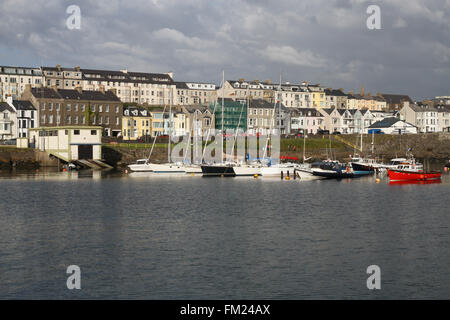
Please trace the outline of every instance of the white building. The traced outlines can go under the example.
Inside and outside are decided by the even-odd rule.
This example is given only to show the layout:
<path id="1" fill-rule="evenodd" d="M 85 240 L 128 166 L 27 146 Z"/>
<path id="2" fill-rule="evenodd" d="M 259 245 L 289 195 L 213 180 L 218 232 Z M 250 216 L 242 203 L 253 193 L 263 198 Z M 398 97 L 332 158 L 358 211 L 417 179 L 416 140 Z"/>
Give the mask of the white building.
<path id="1" fill-rule="evenodd" d="M 400 119 L 415 125 L 418 129 L 418 132 L 422 133 L 437 132 L 441 132 L 442 128 L 439 123 L 439 111 L 435 108 L 427 105 L 411 104 L 409 102 L 405 102 L 399 113 L 400 115 Z"/>
<path id="2" fill-rule="evenodd" d="M 373 133 L 396 134 L 417 134 L 417 127 L 407 122 L 395 117 L 390 117 L 392 118 L 387 118 L 381 121 L 376 122 L 367 129 L 369 134 Z"/>
<path id="3" fill-rule="evenodd" d="M 206 106 L 212 103 L 216 102 L 217 98 L 216 85 L 211 83 L 189 82 L 174 82 L 176 87 L 176 98 L 174 101 L 175 104 L 182 105 L 204 105 Z"/>
<path id="4" fill-rule="evenodd" d="M 30 144 L 35 146 L 35 148 L 68 162 L 75 160 L 101 160 L 102 156 L 101 145 L 102 127 L 96 126 L 65 126 L 63 127 L 46 127 L 30 129 Z"/>
<path id="5" fill-rule="evenodd" d="M 17 122 L 15 110 L 7 103 L 5 102 L 0 102 L 0 140 L 7 140 L 11 139 L 15 137 L 14 134 L 16 130 L 14 128 L 16 122 Z"/>
<path id="6" fill-rule="evenodd" d="M 14 125 L 14 138 L 25 138 L 29 137 L 29 129 L 34 128 L 38 126 L 38 112 L 31 102 L 27 100 L 13 100 L 11 96 L 6 99 L 9 106 L 13 108 L 16 114 L 16 122 Z"/>
<path id="7" fill-rule="evenodd" d="M 0 66 L 0 100 L 6 100 L 8 96 L 12 96 L 14 100 L 17 98 L 24 92 L 26 83 L 36 87 L 40 87 L 43 83 L 43 76 L 40 68 L 13 67 L 7 66 Z"/>

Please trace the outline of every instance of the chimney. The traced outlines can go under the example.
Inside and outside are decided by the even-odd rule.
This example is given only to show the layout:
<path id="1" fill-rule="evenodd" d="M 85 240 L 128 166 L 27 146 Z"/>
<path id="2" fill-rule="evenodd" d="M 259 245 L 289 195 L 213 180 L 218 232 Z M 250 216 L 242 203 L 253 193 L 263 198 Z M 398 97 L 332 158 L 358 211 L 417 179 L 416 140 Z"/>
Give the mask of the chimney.
<path id="1" fill-rule="evenodd" d="M 169 75 L 172 80 L 173 78 L 173 72 L 171 71 L 166 74 Z"/>
<path id="2" fill-rule="evenodd" d="M 117 95 L 117 89 L 115 88 L 111 88 L 107 91 L 114 93 L 112 94 Z"/>
<path id="3" fill-rule="evenodd" d="M 342 92 L 343 93 L 344 93 L 344 89 L 342 88 L 337 89 Z"/>
<path id="4" fill-rule="evenodd" d="M 240 78 L 239 81 L 240 83 L 241 81 L 241 83 L 245 81 L 245 79 L 244 78 Z"/>
<path id="5" fill-rule="evenodd" d="M 13 99 L 11 95 L 8 95 L 6 101 L 9 105 L 15 109 L 13 105 Z"/>
<path id="6" fill-rule="evenodd" d="M 105 87 L 102 85 L 99 86 L 99 91 L 103 94 L 105 94 Z"/>
<path id="7" fill-rule="evenodd" d="M 259 80 L 255 79 L 257 80 L 254 80 L 254 83 L 259 84 Z"/>
<path id="8" fill-rule="evenodd" d="M 75 70 L 79 72 L 80 70 L 80 66 L 76 66 L 75 69 Z"/>
<path id="9" fill-rule="evenodd" d="M 120 72 L 127 74 L 128 72 L 128 70 L 127 69 L 123 69 L 119 71 L 122 71 Z"/>
<path id="10" fill-rule="evenodd" d="M 62 65 L 58 64 L 57 63 L 56 68 L 58 71 L 61 71 L 61 66 Z"/>
<path id="11" fill-rule="evenodd" d="M 82 94 L 82 87 L 80 86 L 75 87 L 75 90 L 78 91 L 79 94 Z"/>
<path id="12" fill-rule="evenodd" d="M 271 85 L 271 81 L 269 80 L 265 80 L 265 83 L 269 85 L 270 83 Z"/>

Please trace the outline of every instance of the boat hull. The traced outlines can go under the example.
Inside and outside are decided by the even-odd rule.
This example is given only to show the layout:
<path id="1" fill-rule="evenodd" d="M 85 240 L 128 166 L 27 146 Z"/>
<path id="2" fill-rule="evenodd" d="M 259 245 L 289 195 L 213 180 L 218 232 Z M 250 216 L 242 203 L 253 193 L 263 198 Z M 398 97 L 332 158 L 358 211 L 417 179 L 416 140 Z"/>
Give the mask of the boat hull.
<path id="1" fill-rule="evenodd" d="M 358 163 L 352 162 L 351 164 L 354 171 L 362 171 L 360 172 L 370 171 L 374 172 L 375 170 L 373 166 Z"/>
<path id="2" fill-rule="evenodd" d="M 243 165 L 245 166 L 237 166 L 233 167 L 233 169 L 235 173 L 236 176 L 250 176 L 261 175 L 261 168 L 259 167 L 247 166 Z"/>
<path id="3" fill-rule="evenodd" d="M 203 176 L 208 177 L 212 177 L 216 176 L 217 177 L 221 176 L 228 177 L 232 177 L 236 176 L 233 167 L 229 166 L 214 166 L 202 165 L 201 168 Z"/>
<path id="4" fill-rule="evenodd" d="M 434 171 L 428 172 L 419 172 L 400 170 L 396 170 L 388 169 L 388 173 L 390 181 L 420 181 L 433 180 L 437 180 L 441 179 L 441 172 Z"/>

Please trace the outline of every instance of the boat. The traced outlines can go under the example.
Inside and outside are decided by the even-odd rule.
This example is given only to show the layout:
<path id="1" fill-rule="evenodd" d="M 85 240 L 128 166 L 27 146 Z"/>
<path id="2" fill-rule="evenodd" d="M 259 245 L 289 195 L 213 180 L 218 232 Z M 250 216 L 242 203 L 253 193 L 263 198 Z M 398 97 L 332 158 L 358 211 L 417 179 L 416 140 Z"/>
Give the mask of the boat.
<path id="1" fill-rule="evenodd" d="M 236 175 L 232 165 L 226 164 L 213 164 L 211 165 L 201 165 L 201 168 L 203 176 L 206 177 L 235 177 Z"/>
<path id="2" fill-rule="evenodd" d="M 390 181 L 418 181 L 437 180 L 441 180 L 441 171 L 423 171 L 423 165 L 413 162 L 415 163 L 404 163 L 397 166 L 397 168 L 389 168 L 387 169 Z"/>
<path id="3" fill-rule="evenodd" d="M 334 179 L 355 178 L 365 176 L 372 174 L 374 172 L 368 171 L 354 171 L 350 165 L 346 165 L 341 163 L 337 161 L 329 160 L 325 160 L 325 161 L 314 163 L 312 165 L 311 171 L 314 176 L 317 176 L 330 179 Z"/>
<path id="4" fill-rule="evenodd" d="M 382 167 L 382 164 L 377 163 L 375 159 L 371 158 L 357 157 L 353 157 L 351 160 L 351 165 L 354 171 L 369 171 L 374 172 Z"/>
<path id="5" fill-rule="evenodd" d="M 171 140 L 173 123 L 172 116 L 172 105 L 173 95 L 170 91 L 170 98 L 169 121 L 169 128 L 168 151 L 168 162 L 163 164 L 151 163 L 150 158 L 156 142 L 158 135 L 156 135 L 152 145 L 148 159 L 140 159 L 134 164 L 128 166 L 129 169 L 134 172 L 145 172 L 179 174 L 182 173 L 186 173 L 185 169 L 183 164 L 179 163 L 173 163 L 171 160 Z M 164 115 L 166 108 L 163 109 L 163 115 Z"/>
<path id="6" fill-rule="evenodd" d="M 257 176 L 261 175 L 261 166 L 258 164 L 238 164 L 232 167 L 234 171 L 236 176 Z"/>

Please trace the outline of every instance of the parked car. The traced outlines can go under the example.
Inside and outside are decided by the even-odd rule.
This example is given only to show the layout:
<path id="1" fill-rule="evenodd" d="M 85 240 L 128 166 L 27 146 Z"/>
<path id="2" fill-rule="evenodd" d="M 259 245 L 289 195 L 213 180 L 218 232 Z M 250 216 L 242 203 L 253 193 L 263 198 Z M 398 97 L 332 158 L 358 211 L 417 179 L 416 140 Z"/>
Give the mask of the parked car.
<path id="1" fill-rule="evenodd" d="M 319 135 L 329 135 L 330 133 L 330 131 L 328 130 L 318 130 L 317 133 Z"/>
<path id="2" fill-rule="evenodd" d="M 339 135 L 342 133 L 338 131 L 336 131 L 332 133 L 334 134 L 332 135 Z"/>
<path id="3" fill-rule="evenodd" d="M 9 139 L 11 140 L 6 140 L 0 141 L 0 145 L 15 145 L 17 144 L 17 140 L 15 139 Z"/>

